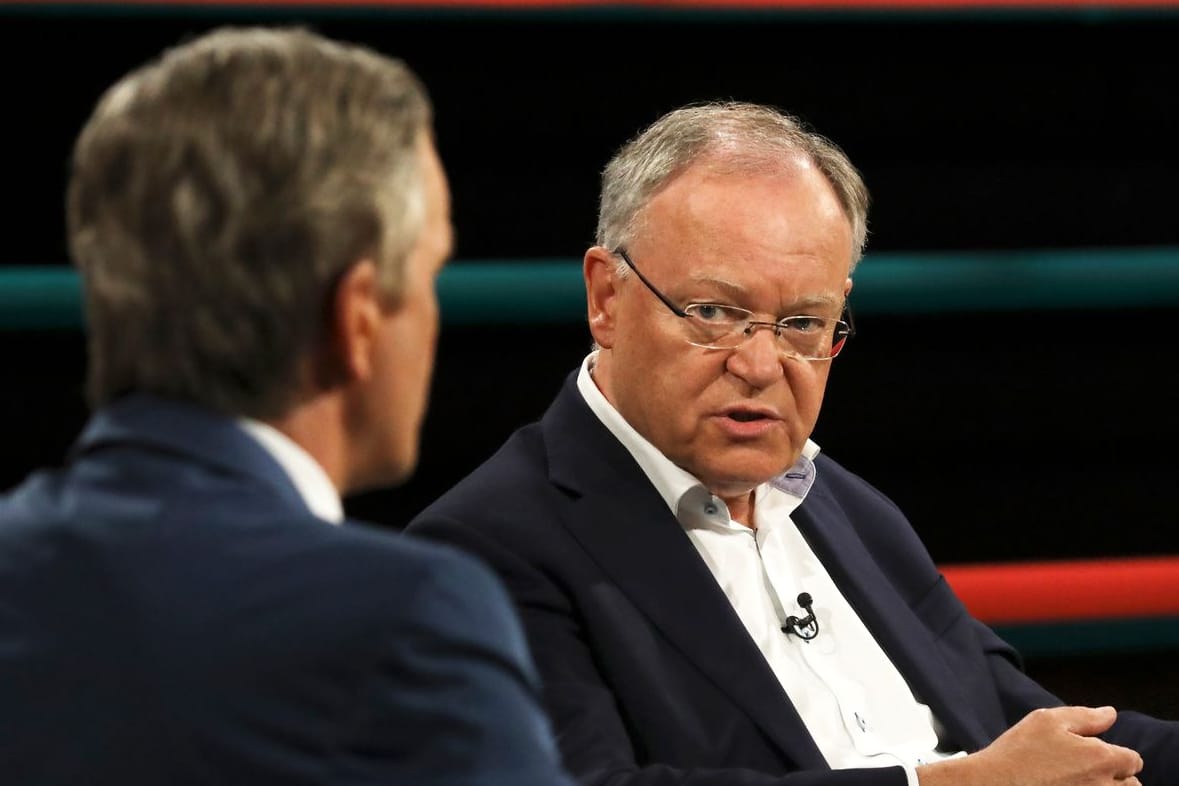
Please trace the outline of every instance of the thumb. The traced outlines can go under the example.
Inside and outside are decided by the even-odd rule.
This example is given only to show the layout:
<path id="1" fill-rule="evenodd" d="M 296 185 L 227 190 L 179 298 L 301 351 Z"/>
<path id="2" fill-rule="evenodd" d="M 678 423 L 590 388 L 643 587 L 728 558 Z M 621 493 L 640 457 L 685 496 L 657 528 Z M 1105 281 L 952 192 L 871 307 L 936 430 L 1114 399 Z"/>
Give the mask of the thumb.
<path id="1" fill-rule="evenodd" d="M 1093 736 L 1101 733 L 1109 729 L 1117 719 L 1117 710 L 1111 706 L 1104 706 L 1095 708 L 1076 706 L 1063 708 L 1065 727 L 1071 732 L 1083 736 Z"/>

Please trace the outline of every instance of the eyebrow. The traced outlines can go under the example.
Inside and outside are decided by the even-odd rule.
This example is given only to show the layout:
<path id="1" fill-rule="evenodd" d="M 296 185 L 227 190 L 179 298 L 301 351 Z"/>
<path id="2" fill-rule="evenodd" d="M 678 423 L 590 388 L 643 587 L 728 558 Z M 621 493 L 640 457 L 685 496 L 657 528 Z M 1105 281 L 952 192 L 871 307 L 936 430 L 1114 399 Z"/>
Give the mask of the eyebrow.
<path id="1" fill-rule="evenodd" d="M 729 281 L 712 277 L 707 275 L 698 274 L 690 277 L 691 284 L 707 286 L 719 290 L 735 300 L 740 299 L 748 294 L 746 288 Z"/>
<path id="2" fill-rule="evenodd" d="M 788 310 L 792 312 L 783 316 L 798 315 L 808 309 L 817 309 L 823 307 L 842 310 L 845 300 L 841 297 L 837 298 L 826 295 L 808 295 L 790 303 Z M 696 275 L 688 279 L 694 284 L 712 287 L 738 302 L 748 297 L 748 289 L 725 279 L 720 279 L 706 275 Z"/>

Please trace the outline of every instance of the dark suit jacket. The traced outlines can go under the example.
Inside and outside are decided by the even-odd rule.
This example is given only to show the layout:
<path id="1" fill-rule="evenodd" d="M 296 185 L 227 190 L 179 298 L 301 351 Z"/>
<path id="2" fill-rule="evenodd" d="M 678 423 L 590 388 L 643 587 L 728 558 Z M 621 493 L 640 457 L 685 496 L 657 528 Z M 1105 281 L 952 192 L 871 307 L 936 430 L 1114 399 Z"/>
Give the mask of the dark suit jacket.
<path id="1" fill-rule="evenodd" d="M 0 500 L 0 782 L 14 786 L 147 786 L 309 784 L 487 784 L 565 784 L 519 623 L 502 588 L 485 567 L 454 550 L 357 525 L 334 526 L 312 516 L 278 464 L 232 421 L 183 405 L 137 396 L 95 414 L 63 470 L 38 473 Z"/>
<path id="2" fill-rule="evenodd" d="M 484 559 L 503 577 L 521 612 L 567 767 L 586 784 L 689 784 L 697 786 L 748 784 L 906 784 L 900 767 L 831 772 L 783 690 L 684 531 L 636 463 L 583 402 L 572 375 L 542 420 L 517 432 L 491 459 L 413 520 L 407 531 L 457 544 Z M 1061 703 L 1021 672 L 1016 653 L 985 626 L 971 618 L 936 568 L 905 517 L 887 498 L 828 458 L 819 457 L 817 480 L 793 518 L 840 588 L 911 686 L 946 728 L 945 746 L 971 751 L 983 747 L 1031 709 Z M 1179 783 L 1179 725 L 1123 713 L 1111 737 L 1135 745 L 1148 761 L 1143 781 L 1150 786 Z"/>

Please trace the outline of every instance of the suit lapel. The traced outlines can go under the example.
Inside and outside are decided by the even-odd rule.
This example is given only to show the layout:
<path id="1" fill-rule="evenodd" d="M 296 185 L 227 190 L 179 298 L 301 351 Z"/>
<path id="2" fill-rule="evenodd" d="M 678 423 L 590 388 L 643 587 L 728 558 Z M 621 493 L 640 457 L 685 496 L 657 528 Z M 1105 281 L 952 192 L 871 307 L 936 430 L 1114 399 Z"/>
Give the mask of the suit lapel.
<path id="1" fill-rule="evenodd" d="M 550 479 L 571 494 L 572 504 L 564 522 L 581 545 L 671 644 L 765 731 L 790 759 L 803 768 L 825 768 L 826 763 L 803 723 L 717 583 L 674 516 L 628 452 L 590 412 L 571 378 L 541 424 L 550 458 Z"/>
<path id="2" fill-rule="evenodd" d="M 937 646 L 929 631 L 913 613 L 882 572 L 876 560 L 856 534 L 838 504 L 816 487 L 792 517 L 797 526 L 844 595 L 905 679 L 919 700 L 928 705 L 954 741 L 967 748 L 983 744 L 990 739 L 979 723 L 962 710 L 971 706 L 970 698 L 959 688 L 959 680 L 937 653 Z"/>

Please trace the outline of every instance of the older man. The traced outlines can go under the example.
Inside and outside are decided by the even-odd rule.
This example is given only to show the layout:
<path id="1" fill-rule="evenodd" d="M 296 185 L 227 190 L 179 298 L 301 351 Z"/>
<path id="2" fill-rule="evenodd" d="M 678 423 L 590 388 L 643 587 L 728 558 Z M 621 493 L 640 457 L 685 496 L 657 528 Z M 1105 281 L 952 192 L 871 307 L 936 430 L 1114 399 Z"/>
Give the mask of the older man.
<path id="1" fill-rule="evenodd" d="M 1015 651 L 965 612 L 899 510 L 886 497 L 830 459 L 811 441 L 832 363 L 853 331 L 847 300 L 865 240 L 868 193 L 844 152 L 788 115 L 757 104 L 720 103 L 673 110 L 623 147 L 605 169 L 596 244 L 583 257 L 589 324 L 596 346 L 540 421 L 517 432 L 498 453 L 411 523 L 409 531 L 455 543 L 484 558 L 504 578 L 523 616 L 565 762 L 583 783 L 603 786 L 849 784 L 880 786 L 1038 786 L 1045 784 L 1125 784 L 1179 783 L 1179 724 L 1106 708 L 1066 707 L 1020 671 Z"/>

